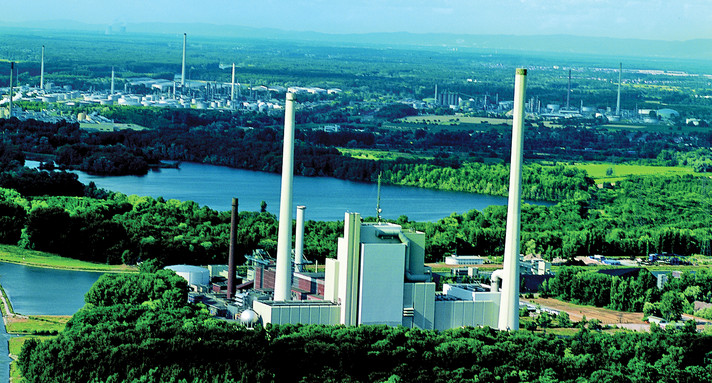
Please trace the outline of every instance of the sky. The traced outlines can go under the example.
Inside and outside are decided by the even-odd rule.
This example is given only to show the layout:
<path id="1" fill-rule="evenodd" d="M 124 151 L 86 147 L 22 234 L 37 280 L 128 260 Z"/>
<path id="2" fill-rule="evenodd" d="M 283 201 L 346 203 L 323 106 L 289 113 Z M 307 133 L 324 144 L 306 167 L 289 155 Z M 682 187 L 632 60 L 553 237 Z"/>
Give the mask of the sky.
<path id="1" fill-rule="evenodd" d="M 264 0 L 258 1 L 190 0 L 31 0 L 27 1 L 3 1 L 0 22 L 22 21 L 68 20 L 94 24 L 161 22 L 186 23 L 193 22 L 333 33 L 406 32 L 425 33 L 520 35 L 564 34 L 581 36 L 612 37 L 658 40 L 684 40 L 712 38 L 712 0 L 460 0 Z"/>

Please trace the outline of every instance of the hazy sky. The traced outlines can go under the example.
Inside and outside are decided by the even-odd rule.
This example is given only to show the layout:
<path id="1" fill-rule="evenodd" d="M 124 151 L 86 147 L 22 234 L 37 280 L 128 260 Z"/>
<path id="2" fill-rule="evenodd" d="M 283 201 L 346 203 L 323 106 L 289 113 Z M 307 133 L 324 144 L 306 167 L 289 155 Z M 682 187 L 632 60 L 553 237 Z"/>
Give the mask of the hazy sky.
<path id="1" fill-rule="evenodd" d="M 395 32 L 399 31 L 478 34 L 563 34 L 668 40 L 683 40 L 712 37 L 712 0 L 478 0 L 263 0 L 259 1 L 185 0 L 30 0 L 26 1 L 3 1 L 0 22 L 68 19 L 93 24 L 152 22 L 201 22 L 333 33 Z"/>

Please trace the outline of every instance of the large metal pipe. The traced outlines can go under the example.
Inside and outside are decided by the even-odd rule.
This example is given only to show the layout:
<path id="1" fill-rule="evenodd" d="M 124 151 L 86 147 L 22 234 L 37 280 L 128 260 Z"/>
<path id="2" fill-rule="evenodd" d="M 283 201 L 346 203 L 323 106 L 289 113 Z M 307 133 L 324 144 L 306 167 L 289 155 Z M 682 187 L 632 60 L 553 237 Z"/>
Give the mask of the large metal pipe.
<path id="1" fill-rule="evenodd" d="M 185 84 L 186 63 L 186 47 L 187 33 L 184 33 L 183 43 L 182 62 L 181 82 L 181 86 L 182 88 Z"/>
<path id="2" fill-rule="evenodd" d="M 41 64 L 40 83 L 40 89 L 43 90 L 44 88 L 44 59 L 45 47 L 43 44 L 41 51 Z"/>
<path id="3" fill-rule="evenodd" d="M 293 176 L 294 154 L 294 137 L 295 121 L 294 94 L 286 93 L 283 153 L 283 160 L 281 182 L 280 215 L 279 217 L 278 240 L 274 294 L 274 301 L 281 301 L 290 300 L 291 296 L 291 279 L 292 275 L 291 258 L 292 214 L 292 198 Z"/>
<path id="4" fill-rule="evenodd" d="M 303 254 L 304 232 L 305 217 L 304 215 L 306 207 L 301 205 L 297 206 L 296 219 L 295 247 L 295 263 L 296 271 L 303 272 Z"/>
<path id="5" fill-rule="evenodd" d="M 616 111 L 615 115 L 620 117 L 620 109 L 621 91 L 621 87 L 622 67 L 622 63 L 619 63 L 619 76 L 617 96 Z"/>
<path id="6" fill-rule="evenodd" d="M 519 304 L 519 279 L 520 228 L 521 206 L 521 196 L 523 137 L 524 107 L 526 88 L 527 69 L 516 68 L 512 137 L 509 193 L 504 258 L 504 267 L 498 323 L 499 330 L 517 330 L 519 326 L 518 308 Z"/>
<path id="7" fill-rule="evenodd" d="M 236 268 L 235 261 L 235 252 L 237 237 L 237 230 L 239 217 L 238 214 L 238 199 L 233 197 L 232 202 L 230 236 L 229 248 L 228 271 L 227 294 L 227 299 L 231 299 L 234 295 L 235 291 L 235 272 Z"/>

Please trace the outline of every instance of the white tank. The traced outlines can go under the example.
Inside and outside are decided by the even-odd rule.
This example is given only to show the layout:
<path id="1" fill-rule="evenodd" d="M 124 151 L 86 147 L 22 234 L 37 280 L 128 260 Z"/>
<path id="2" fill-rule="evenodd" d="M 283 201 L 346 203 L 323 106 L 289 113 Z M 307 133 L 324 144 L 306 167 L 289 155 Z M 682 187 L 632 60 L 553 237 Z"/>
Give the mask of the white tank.
<path id="1" fill-rule="evenodd" d="M 189 285 L 208 285 L 210 281 L 210 274 L 208 269 L 203 267 L 196 266 L 190 265 L 172 265 L 170 266 L 166 266 L 165 269 L 173 270 L 178 275 L 182 277 L 187 281 Z"/>

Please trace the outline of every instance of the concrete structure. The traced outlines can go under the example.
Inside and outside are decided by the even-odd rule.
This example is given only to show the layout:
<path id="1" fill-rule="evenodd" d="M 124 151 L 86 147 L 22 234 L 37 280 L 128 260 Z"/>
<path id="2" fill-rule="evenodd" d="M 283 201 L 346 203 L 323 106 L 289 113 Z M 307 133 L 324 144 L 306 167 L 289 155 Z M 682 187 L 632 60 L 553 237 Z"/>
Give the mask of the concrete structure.
<path id="1" fill-rule="evenodd" d="M 41 51 L 41 61 L 40 80 L 40 89 L 43 90 L 44 90 L 44 59 L 45 47 L 43 44 Z"/>
<path id="2" fill-rule="evenodd" d="M 206 268 L 197 266 L 187 265 L 172 265 L 170 266 L 166 266 L 165 269 L 173 270 L 178 275 L 182 277 L 187 281 L 189 285 L 200 285 L 204 286 L 210 284 L 210 271 Z"/>
<path id="3" fill-rule="evenodd" d="M 516 69 L 513 121 L 509 195 L 505 244 L 504 267 L 498 326 L 499 330 L 517 330 L 519 326 L 519 271 L 521 204 L 521 186 L 522 176 L 524 107 L 526 87 L 526 69 Z"/>
<path id="4" fill-rule="evenodd" d="M 186 62 L 186 47 L 187 35 L 188 34 L 184 33 L 183 42 L 182 60 L 181 81 L 181 86 L 182 88 L 185 84 L 185 80 L 186 80 L 185 76 Z"/>
<path id="5" fill-rule="evenodd" d="M 476 284 L 447 287 L 442 293 L 436 293 L 429 268 L 424 267 L 425 233 L 404 230 L 398 225 L 387 223 L 362 223 L 359 213 L 345 213 L 344 236 L 338 239 L 338 254 L 336 259 L 327 259 L 322 296 L 318 282 L 315 288 L 316 294 L 307 299 L 324 298 L 317 300 L 282 302 L 266 301 L 254 302 L 253 309 L 265 323 L 309 323 L 355 325 L 382 324 L 440 330 L 462 326 L 497 326 L 500 292 L 490 292 Z M 308 289 L 302 282 L 314 284 L 314 273 L 295 273 L 292 294 Z M 264 269 L 256 273 L 255 286 L 269 280 L 269 270 Z"/>
<path id="6" fill-rule="evenodd" d="M 227 284 L 227 299 L 231 299 L 235 292 L 235 273 L 236 269 L 235 258 L 235 250 L 237 243 L 237 228 L 239 216 L 238 213 L 238 198 L 232 198 L 231 220 L 230 233 L 229 252 Z"/>
<path id="7" fill-rule="evenodd" d="M 286 93 L 285 118 L 281 190 L 279 224 L 278 235 L 277 258 L 274 297 L 274 301 L 283 301 L 291 299 L 290 290 L 292 272 L 291 255 L 292 219 L 292 198 L 294 153 L 295 98 L 292 93 Z"/>
<path id="8" fill-rule="evenodd" d="M 12 118 L 13 116 L 13 108 L 14 86 L 13 76 L 14 68 L 14 62 L 11 62 L 10 72 L 9 101 L 9 109 L 8 118 Z"/>
<path id="9" fill-rule="evenodd" d="M 232 67 L 231 90 L 230 103 L 230 105 L 233 110 L 234 108 L 235 102 L 234 98 L 235 94 L 235 62 L 234 64 L 233 62 Z"/>
<path id="10" fill-rule="evenodd" d="M 452 255 L 454 256 L 449 256 L 445 258 L 445 263 L 448 265 L 480 265 L 485 263 L 485 258 L 480 256 L 468 255 Z"/>
<path id="11" fill-rule="evenodd" d="M 303 265 L 304 261 L 303 254 L 304 230 L 304 215 L 306 207 L 301 205 L 297 206 L 296 223 L 295 244 L 294 257 L 295 269 L 299 272 L 303 271 Z"/>
<path id="12" fill-rule="evenodd" d="M 618 84 L 617 99 L 615 117 L 616 115 L 619 119 L 620 117 L 620 109 L 621 89 L 622 68 L 622 63 L 619 63 L 619 75 Z"/>

